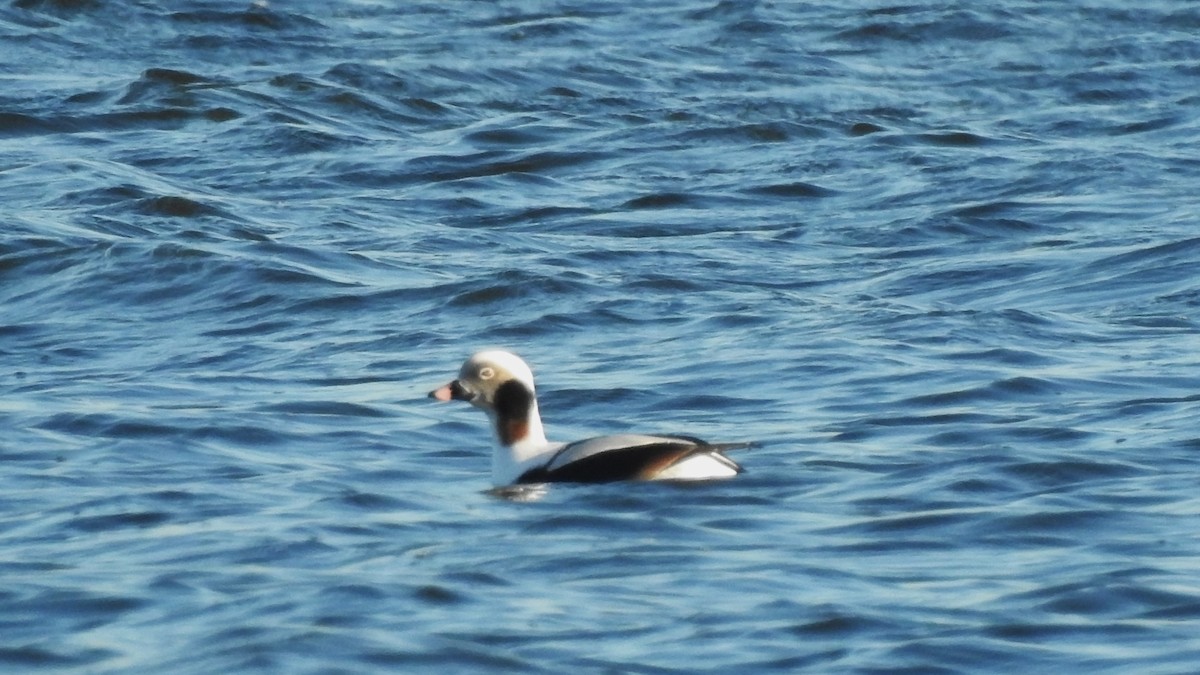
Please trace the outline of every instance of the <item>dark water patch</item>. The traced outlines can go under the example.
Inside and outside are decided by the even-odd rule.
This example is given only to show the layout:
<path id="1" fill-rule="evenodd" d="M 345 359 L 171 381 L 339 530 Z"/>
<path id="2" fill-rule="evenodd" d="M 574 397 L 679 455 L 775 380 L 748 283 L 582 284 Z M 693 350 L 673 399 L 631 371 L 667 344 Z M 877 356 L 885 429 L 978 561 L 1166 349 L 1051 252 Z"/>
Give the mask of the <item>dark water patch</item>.
<path id="1" fill-rule="evenodd" d="M 884 41 L 891 41 L 903 43 L 926 43 L 950 40 L 975 41 L 988 41 L 999 40 L 1010 36 L 1010 29 L 1000 22 L 984 19 L 982 15 L 974 12 L 962 11 L 939 17 L 937 21 L 922 20 L 923 12 L 907 13 L 909 7 L 903 7 L 904 14 L 868 13 L 872 20 L 850 29 L 836 33 L 833 37 L 839 40 L 866 45 Z M 888 20 L 879 19 L 884 16 L 895 17 Z"/>
<path id="2" fill-rule="evenodd" d="M 261 411 L 303 415 L 320 415 L 358 417 L 382 417 L 387 413 L 369 406 L 338 401 L 291 401 L 265 405 L 260 407 Z"/>
<path id="3" fill-rule="evenodd" d="M 45 430 L 90 437 L 141 439 L 168 438 L 179 434 L 180 430 L 173 425 L 163 424 L 142 420 L 134 420 L 124 419 L 113 414 L 95 413 L 57 413 L 36 426 Z"/>
<path id="4" fill-rule="evenodd" d="M 1019 283 L 1042 271 L 1039 265 L 1031 263 L 1024 264 L 1004 261 L 985 263 L 968 263 L 959 268 L 930 271 L 920 270 L 907 274 L 896 282 L 895 292 L 900 295 L 914 295 L 952 292 L 956 294 L 964 293 L 969 289 L 979 289 L 990 290 L 1001 284 Z"/>
<path id="5" fill-rule="evenodd" d="M 72 565 L 51 561 L 0 561 L 0 570 L 4 570 L 13 574 L 18 574 L 26 572 L 54 572 L 72 569 Z M 16 593 L 4 593 L 5 600 L 11 597 L 16 597 Z"/>
<path id="6" fill-rule="evenodd" d="M 887 128 L 870 122 L 857 122 L 850 125 L 847 132 L 850 136 L 856 137 L 879 133 L 887 131 Z"/>
<path id="7" fill-rule="evenodd" d="M 1119 125 L 1110 131 L 1115 134 L 1139 134 L 1168 129 L 1187 121 L 1177 115 L 1166 115 L 1152 119 Z"/>
<path id="8" fill-rule="evenodd" d="M 574 514 L 570 515 L 554 515 L 526 525 L 522 530 L 528 535 L 540 535 L 551 533 L 562 535 L 585 532 L 633 533 L 640 530 L 648 532 L 657 529 L 650 523 L 632 521 L 626 518 L 616 518 L 601 514 Z M 565 490 L 573 490 L 575 486 L 554 486 Z M 595 566 L 602 568 L 606 565 L 601 561 L 595 561 Z M 551 560 L 546 564 L 554 564 Z"/>
<path id="9" fill-rule="evenodd" d="M 852 528 L 837 533 L 845 538 L 846 543 L 840 544 L 832 548 L 830 552 L 836 555 L 874 555 L 885 554 L 889 551 L 915 553 L 948 552 L 954 547 L 939 536 L 920 537 L 912 536 L 905 530 L 896 531 L 898 538 L 882 538 L 878 536 L 884 532 L 871 533 L 875 538 L 855 541 Z"/>
<path id="10" fill-rule="evenodd" d="M 433 585 L 424 585 L 415 590 L 414 595 L 415 599 L 421 602 L 434 605 L 456 605 L 462 603 L 465 599 L 462 594 L 456 592 L 443 586 Z"/>
<path id="11" fill-rule="evenodd" d="M 1158 583 L 1165 574 L 1160 570 L 1142 567 L 1118 569 L 1063 583 L 1052 583 L 1018 595 L 1015 599 L 1023 603 L 1034 602 L 1039 609 L 1051 614 L 1100 619 L 1127 619 L 1162 611 L 1171 611 L 1196 606 L 1196 594 L 1173 589 L 1160 588 Z"/>
<path id="12" fill-rule="evenodd" d="M 61 124 L 34 116 L 20 113 L 0 112 L 0 134 L 6 137 L 43 134 L 48 133 L 56 133 L 62 128 Z"/>
<path id="13" fill-rule="evenodd" d="M 1162 620 L 1169 621 L 1193 621 L 1200 617 L 1200 602 L 1194 600 L 1190 600 L 1162 608 L 1146 611 L 1137 618 L 1156 621 Z"/>
<path id="14" fill-rule="evenodd" d="M 290 539 L 274 536 L 267 536 L 256 542 L 250 543 L 232 554 L 232 563 L 239 565 L 270 565 L 281 559 L 294 559 L 308 565 L 320 565 L 319 558 L 333 555 L 336 551 L 335 547 L 314 536 Z M 290 604 L 292 600 L 283 600 Z"/>
<path id="15" fill-rule="evenodd" d="M 987 219 L 1005 215 L 1017 211 L 1029 209 L 1031 205 L 1020 202 L 1005 200 L 994 200 L 956 208 L 948 213 L 953 216 L 968 219 Z"/>
<path id="16" fill-rule="evenodd" d="M 1165 265 L 1189 264 L 1200 257 L 1200 238 L 1189 237 L 1150 245 L 1141 245 L 1127 251 L 1098 259 L 1084 265 L 1083 269 L 1088 271 L 1119 272 L 1132 268 L 1141 270 L 1148 266 L 1154 269 L 1160 269 Z"/>
<path id="17" fill-rule="evenodd" d="M 463 136 L 464 140 L 478 147 L 507 148 L 532 146 L 550 141 L 555 137 L 554 128 L 543 125 L 533 125 L 525 124 L 519 126 L 475 131 Z"/>
<path id="18" fill-rule="evenodd" d="M 704 521 L 701 525 L 706 528 L 742 533 L 748 533 L 765 530 L 764 524 L 756 519 L 732 517 L 734 518 L 720 518 Z"/>
<path id="19" fill-rule="evenodd" d="M 147 118 L 169 112 L 191 116 L 204 107 L 199 94 L 201 90 L 218 87 L 227 87 L 228 83 L 212 80 L 190 72 L 159 68 L 145 70 L 139 79 L 129 84 L 122 95 L 115 101 L 118 106 L 135 106 L 154 105 L 154 109 L 137 111 L 139 115 Z M 120 118 L 111 114 L 99 117 L 113 123 Z"/>
<path id="20" fill-rule="evenodd" d="M 419 96 L 409 96 L 396 102 L 402 107 L 414 113 L 428 116 L 432 114 L 434 119 L 437 119 L 460 115 L 457 109 L 444 103 L 432 100 L 433 99 Z"/>
<path id="21" fill-rule="evenodd" d="M 1155 612 L 1164 607 L 1174 609 L 1196 603 L 1196 594 L 1163 591 L 1127 582 L 1105 583 L 1100 579 L 1096 579 L 1097 585 L 1087 584 L 1071 585 L 1054 589 L 1051 598 L 1039 605 L 1039 609 L 1052 613 L 1085 617 L 1114 618 L 1141 616 L 1149 612 Z"/>
<path id="22" fill-rule="evenodd" d="M 281 333 L 295 326 L 294 322 L 289 320 L 270 320 L 253 322 L 248 324 L 226 328 L 203 331 L 201 335 L 205 337 L 218 338 L 226 338 L 250 336 L 260 336 Z M 253 302 L 249 306 L 261 304 L 261 298 Z"/>
<path id="23" fill-rule="evenodd" d="M 1045 426 L 1025 423 L 1027 419 L 1021 418 L 996 431 L 998 438 L 1026 443 L 1033 442 L 1052 443 L 1068 445 L 1080 444 L 1093 438 L 1097 435 L 1095 431 L 1064 425 Z"/>
<path id="24" fill-rule="evenodd" d="M 103 625 L 144 607 L 147 602 L 142 598 L 92 594 L 71 590 L 45 589 L 18 599 L 13 599 L 9 608 L 14 614 L 32 618 L 42 613 L 52 616 L 57 620 L 81 628 Z"/>
<path id="25" fill-rule="evenodd" d="M 614 403 L 622 403 L 628 405 L 643 405 L 650 400 L 650 395 L 646 391 L 616 386 L 606 387 L 600 390 L 589 388 L 584 389 L 565 386 L 555 387 L 554 392 L 545 392 L 541 397 L 564 408 L 572 408 L 578 406 L 585 406 L 591 403 L 609 404 Z"/>
<path id="26" fill-rule="evenodd" d="M 744 191 L 750 194 L 778 198 L 818 198 L 834 196 L 839 192 L 815 184 L 800 182 L 794 182 L 754 187 Z"/>
<path id="27" fill-rule="evenodd" d="M 965 412 L 949 412 L 925 415 L 903 415 L 866 418 L 863 423 L 872 426 L 887 427 L 945 425 L 958 423 L 982 425 L 987 424 L 1002 424 L 1013 421 L 1020 421 L 987 413 Z"/>
<path id="28" fill-rule="evenodd" d="M 171 515 L 164 512 L 130 512 L 125 513 L 95 516 L 79 517 L 66 522 L 63 526 L 84 532 L 95 533 L 130 528 L 142 529 L 151 528 L 171 520 Z"/>
<path id="29" fill-rule="evenodd" d="M 960 405 L 977 401 L 1006 401 L 1021 400 L 1061 394 L 1065 388 L 1049 381 L 1025 376 L 996 381 L 984 386 L 943 393 L 925 394 L 908 399 L 902 403 L 910 405 L 933 406 Z"/>
<path id="30" fill-rule="evenodd" d="M 514 210 L 495 214 L 473 214 L 464 218 L 473 226 L 507 227 L 517 225 L 530 229 L 539 230 L 553 223 L 570 221 L 576 218 L 594 215 L 599 212 L 595 209 L 586 207 L 545 206 Z M 487 207 L 479 203 L 469 203 L 465 205 L 472 210 Z"/>
<path id="31" fill-rule="evenodd" d="M 816 615 L 813 619 L 790 627 L 788 631 L 802 638 L 813 639 L 826 639 L 866 634 L 893 629 L 893 625 L 869 616 L 849 612 L 847 609 L 835 607 L 824 607 L 808 612 Z"/>
<path id="32" fill-rule="evenodd" d="M 534 152 L 514 157 L 507 153 L 489 151 L 470 155 L 456 156 L 429 156 L 407 161 L 404 173 L 412 180 L 437 182 L 456 181 L 471 178 L 490 177 L 523 173 L 536 174 L 597 161 L 601 157 L 594 153 L 548 151 Z"/>
<path id="33" fill-rule="evenodd" d="M 753 37 L 766 36 L 779 33 L 786 31 L 786 26 L 776 22 L 751 19 L 747 19 L 730 24 L 726 30 L 731 33 L 736 34 L 741 34 Z"/>
<path id="34" fill-rule="evenodd" d="M 141 186 L 131 183 L 67 192 L 60 198 L 60 202 L 65 205 L 78 206 L 107 206 L 117 204 L 123 205 L 150 198 L 150 192 Z M 131 236 L 135 233 L 145 233 L 145 229 L 136 229 L 137 226 L 131 223 L 122 223 L 121 226 L 129 229 L 129 233 L 124 236 Z"/>
<path id="35" fill-rule="evenodd" d="M 619 208 L 636 211 L 641 210 L 675 210 L 679 209 L 696 210 L 714 207 L 719 204 L 729 206 L 742 200 L 724 195 L 712 194 L 669 192 L 642 195 L 629 200 L 622 204 Z"/>
<path id="36" fill-rule="evenodd" d="M 661 194 L 641 196 L 630 200 L 621 206 L 631 210 L 646 209 L 677 208 L 694 204 L 697 198 L 693 195 L 677 193 L 661 193 Z"/>
<path id="37" fill-rule="evenodd" d="M 1164 409 L 1176 409 L 1182 404 L 1189 404 L 1200 402 L 1200 394 L 1186 396 L 1174 397 L 1150 397 L 1123 401 L 1118 404 L 1119 414 L 1128 415 L 1142 415 Z"/>
<path id="38" fill-rule="evenodd" d="M 448 572 L 442 576 L 449 583 L 474 588 L 501 587 L 512 586 L 511 582 L 504 576 L 481 570 L 457 570 Z"/>
<path id="39" fill-rule="evenodd" d="M 552 19 L 529 21 L 509 25 L 509 29 L 503 32 L 503 39 L 519 43 L 531 40 L 553 42 L 561 38 L 585 31 L 585 24 L 575 20 L 559 18 Z"/>
<path id="40" fill-rule="evenodd" d="M 325 129 L 312 128 L 303 124 L 273 127 L 269 133 L 262 137 L 262 147 L 267 150 L 271 150 L 287 155 L 309 153 L 325 153 L 343 149 L 350 149 L 365 143 L 361 139 L 353 138 Z"/>
<path id="41" fill-rule="evenodd" d="M 382 598 L 383 594 L 382 590 L 373 586 L 362 584 L 348 583 L 334 586 L 321 590 L 321 595 L 341 601 L 347 601 L 376 600 Z"/>
<path id="42" fill-rule="evenodd" d="M 948 484 L 947 489 L 952 492 L 964 495 L 1004 495 L 1018 493 L 1018 482 L 1002 480 L 990 477 L 985 478 L 967 478 Z"/>
<path id="43" fill-rule="evenodd" d="M 1059 488 L 1073 485 L 1088 484 L 1094 481 L 1128 477 L 1140 474 L 1143 470 L 1134 465 L 1115 460 L 1102 461 L 1094 460 L 1071 459 L 1064 460 L 1015 463 L 999 467 L 999 471 L 1023 482 L 1041 488 Z"/>
<path id="44" fill-rule="evenodd" d="M 21 287 L 17 283 L 23 273 L 27 279 L 35 275 L 53 275 L 70 268 L 78 263 L 78 248 L 53 242 L 25 239 L 11 241 L 12 245 L 8 247 L 0 245 L 0 275 L 14 280 L 12 285 L 8 287 L 7 296 L 15 300 L 20 298 L 13 293 Z"/>
<path id="45" fill-rule="evenodd" d="M 163 68 L 149 68 L 142 73 L 141 81 L 148 83 L 161 83 L 173 86 L 185 86 L 203 84 L 213 84 L 210 80 L 190 72 Z"/>
<path id="46" fill-rule="evenodd" d="M 407 117 L 394 115 L 392 104 L 371 93 L 349 90 L 334 90 L 326 94 L 323 101 L 332 111 L 340 116 L 353 117 L 362 120 L 364 124 L 367 119 L 373 118 L 377 122 L 388 128 L 392 122 L 402 122 L 407 121 Z"/>
<path id="47" fill-rule="evenodd" d="M 391 381 L 390 378 L 376 375 L 356 375 L 354 376 L 342 376 L 322 377 L 312 378 L 299 381 L 303 384 L 316 387 L 343 387 L 368 384 L 386 383 Z"/>
<path id="48" fill-rule="evenodd" d="M 962 131 L 948 131 L 917 134 L 911 137 L 922 143 L 935 146 L 956 147 L 981 147 L 995 143 L 995 140 L 978 134 Z"/>
<path id="49" fill-rule="evenodd" d="M 866 42 L 872 42 L 882 40 L 909 41 L 916 39 L 907 28 L 900 24 L 876 21 L 847 30 L 842 31 L 834 35 L 834 39 L 851 43 Z"/>
<path id="50" fill-rule="evenodd" d="M 13 7 L 23 10 L 41 12 L 61 18 L 68 19 L 78 15 L 100 9 L 102 4 L 96 0 L 16 0 L 12 3 Z"/>
<path id="51" fill-rule="evenodd" d="M 928 531 L 946 532 L 962 525 L 973 523 L 977 517 L 973 514 L 949 511 L 936 513 L 920 513 L 877 517 L 846 528 L 850 532 L 861 533 L 894 534 Z M 906 546 L 933 547 L 950 547 L 947 541 L 940 542 L 917 540 L 903 542 Z M 879 542 L 884 545 L 896 545 L 897 541 Z M 864 544 L 869 547 L 874 544 Z"/>
<path id="52" fill-rule="evenodd" d="M 197 499 L 197 495 L 186 490 L 166 489 L 145 495 L 149 498 L 159 501 L 172 504 L 187 503 L 194 503 Z"/>
<path id="53" fill-rule="evenodd" d="M 52 668 L 97 666 L 108 660 L 118 657 L 120 653 L 113 650 L 97 648 L 73 650 L 47 647 L 31 644 L 12 647 L 0 645 L 0 663 L 6 663 L 18 668 L 37 668 L 48 667 Z"/>
<path id="54" fill-rule="evenodd" d="M 381 511 L 393 509 L 407 505 L 405 501 L 389 496 L 376 493 L 368 493 L 356 491 L 349 491 L 340 496 L 340 501 L 348 506 L 368 511 Z"/>
<path id="55" fill-rule="evenodd" d="M 1018 309 L 1006 308 L 996 313 L 1000 318 L 1015 325 L 1033 328 L 1034 327 L 1052 328 L 1056 326 L 1058 322 L 1054 316 Z"/>
<path id="56" fill-rule="evenodd" d="M 306 15 L 279 11 L 265 5 L 252 5 L 248 9 L 237 11 L 207 10 L 177 11 L 169 15 L 170 20 L 175 23 L 185 25 L 193 25 L 225 30 L 242 28 L 254 31 L 261 29 L 268 31 L 319 31 L 327 28 L 319 21 Z"/>
<path id="57" fill-rule="evenodd" d="M 1100 106 L 1123 104 L 1131 101 L 1148 100 L 1152 98 L 1149 91 L 1131 84 L 1122 84 L 1106 78 L 1099 86 L 1084 86 L 1083 81 L 1070 88 L 1072 100 L 1079 103 Z"/>
<path id="58" fill-rule="evenodd" d="M 261 265 L 240 269 L 245 279 L 260 284 L 264 287 L 275 287 L 284 288 L 294 293 L 298 293 L 303 290 L 313 290 L 338 289 L 352 284 L 329 278 L 320 267 L 306 264 L 303 257 L 292 264 L 275 257 L 263 259 Z M 296 250 L 286 247 L 275 249 L 282 253 Z"/>
<path id="59" fill-rule="evenodd" d="M 210 471 L 210 475 L 211 479 L 219 481 L 247 481 L 259 478 L 263 473 L 245 466 L 233 465 L 216 465 Z"/>
<path id="60" fill-rule="evenodd" d="M 288 440 L 288 436 L 279 430 L 265 429 L 260 426 L 232 423 L 228 422 L 220 425 L 205 423 L 188 426 L 184 431 L 185 436 L 195 441 L 221 441 L 239 444 L 239 446 L 256 447 L 271 446 Z"/>
<path id="61" fill-rule="evenodd" d="M 637 279 L 624 284 L 624 288 L 634 291 L 677 293 L 700 292 L 704 291 L 708 286 L 704 283 L 694 279 L 688 279 L 667 275 L 651 275 L 644 278 Z"/>
<path id="62" fill-rule="evenodd" d="M 352 314 L 358 312 L 386 309 L 398 302 L 409 302 L 417 300 L 442 300 L 470 284 L 455 284 L 451 287 L 440 286 L 421 289 L 395 289 L 381 290 L 357 289 L 347 292 L 324 292 L 310 299 L 294 300 L 288 304 L 288 313 L 310 314 L 328 317 L 337 314 Z"/>
<path id="63" fill-rule="evenodd" d="M 195 441 L 219 441 L 247 447 L 267 447 L 286 442 L 290 436 L 277 429 L 268 429 L 257 426 L 227 422 L 220 425 L 206 423 L 188 427 L 183 431 L 187 439 Z"/>
<path id="64" fill-rule="evenodd" d="M 677 215 L 665 210 L 672 218 L 672 222 L 662 222 L 666 218 L 652 220 L 637 212 L 627 217 L 618 218 L 607 214 L 593 218 L 583 217 L 574 220 L 566 231 L 584 236 L 653 241 L 657 239 L 667 241 L 674 239 L 694 237 L 734 231 L 741 232 L 747 228 L 741 219 L 735 218 L 720 222 L 695 219 L 685 215 Z"/>
<path id="65" fill-rule="evenodd" d="M 995 517 L 988 528 L 992 536 L 1010 535 L 1036 544 L 1038 536 L 1064 537 L 1068 541 L 1073 541 L 1077 533 L 1104 528 L 1111 525 L 1120 518 L 1108 510 L 1082 509 L 1058 509 L 1020 515 Z"/>
<path id="66" fill-rule="evenodd" d="M 194 119 L 204 119 L 205 112 L 194 110 L 190 107 L 168 107 L 135 112 L 123 112 L 93 115 L 64 115 L 47 118 L 32 118 L 19 114 L 11 115 L 0 113 L 0 135 L 43 135 L 131 131 L 139 130 L 178 129 Z"/>
<path id="67" fill-rule="evenodd" d="M 168 217 L 191 218 L 206 216 L 229 216 L 221 210 L 191 198 L 180 196 L 160 196 L 137 201 L 137 208 L 147 215 L 159 215 Z"/>
<path id="68" fill-rule="evenodd" d="M 64 102 L 70 104 L 76 104 L 81 106 L 96 105 L 108 101 L 117 99 L 117 94 L 111 91 L 96 90 L 74 94 L 67 97 Z"/>
<path id="69" fill-rule="evenodd" d="M 341 84 L 356 90 L 369 92 L 374 96 L 404 96 L 411 88 L 408 79 L 391 70 L 377 65 L 352 62 L 342 62 L 325 71 L 324 79 Z"/>
<path id="70" fill-rule="evenodd" d="M 227 122 L 242 118 L 243 114 L 237 110 L 229 107 L 221 106 L 205 109 L 201 114 L 203 118 L 209 121 L 218 123 Z"/>
<path id="71" fill-rule="evenodd" d="M 1028 367 L 1045 366 L 1054 363 L 1055 359 L 1050 356 L 1031 351 L 1003 348 L 996 348 L 979 351 L 970 351 L 947 354 L 942 357 L 947 360 L 974 363 L 991 363 L 999 365 Z"/>
<path id="72" fill-rule="evenodd" d="M 467 284 L 465 289 L 448 297 L 447 301 L 451 306 L 468 307 L 492 305 L 522 299 L 572 295 L 581 290 L 586 290 L 587 284 L 579 280 L 530 273 L 513 269 L 504 271 L 490 280 Z"/>
<path id="73" fill-rule="evenodd" d="M 1130 662 L 1138 662 L 1142 660 L 1134 655 L 1135 646 L 1153 639 L 1153 631 L 1129 622 L 1101 622 L 1047 620 L 1042 622 L 1028 620 L 1007 622 L 989 628 L 984 632 L 988 636 L 1023 647 L 1022 652 L 1028 652 L 1028 645 L 1038 645 L 1042 646 L 1066 644 L 1079 645 L 1078 650 L 1090 652 L 1086 657 L 1073 658 L 1065 665 L 1061 665 L 1062 658 L 1048 659 L 1055 667 L 1083 667 L 1090 670 L 1119 672 L 1125 669 Z M 1125 655 L 1099 656 L 1095 652 L 1105 653 L 1112 640 L 1118 640 L 1120 644 L 1130 646 L 1130 652 Z M 1100 645 L 1092 650 L 1091 645 Z M 1156 664 L 1162 662 L 1155 658 Z"/>
<path id="74" fill-rule="evenodd" d="M 408 668 L 437 668 L 448 667 L 472 670 L 479 669 L 491 670 L 495 669 L 516 670 L 523 672 L 550 672 L 538 668 L 534 663 L 512 656 L 467 646 L 480 641 L 480 635 L 459 636 L 456 641 L 464 646 L 443 647 L 430 651 L 395 651 L 372 649 L 362 654 L 361 659 L 364 663 L 391 668 L 401 667 Z"/>
<path id="75" fill-rule="evenodd" d="M 807 139 L 815 139 L 827 135 L 824 130 L 812 126 L 788 122 L 761 122 L 723 127 L 710 127 L 682 132 L 671 137 L 673 141 L 691 144 L 735 144 L 741 142 L 747 142 L 755 144 L 770 144 Z"/>
<path id="76" fill-rule="evenodd" d="M 1025 239 L 1031 235 L 1046 231 L 1045 227 L 1029 219 L 1014 217 L 981 217 L 957 213 L 949 216 L 939 216 L 928 223 L 922 224 L 922 228 L 932 229 L 937 235 L 946 234 L 970 238 L 975 240 L 992 239 Z M 1040 265 L 1035 263 L 1018 267 L 1025 269 L 1040 271 Z M 1017 265 L 1008 265 L 1006 269 L 1017 269 Z"/>
<path id="77" fill-rule="evenodd" d="M 684 410 L 702 411 L 707 410 L 715 411 L 720 410 L 738 410 L 753 407 L 759 402 L 755 399 L 713 394 L 705 394 L 696 393 L 686 395 L 672 396 L 658 403 L 652 403 L 649 409 Z"/>
<path id="78" fill-rule="evenodd" d="M 289 93 L 301 95 L 326 89 L 327 85 L 317 79 L 298 73 L 286 73 L 271 77 L 267 82 L 269 86 L 285 90 Z M 286 118 L 293 123 L 300 120 L 293 118 Z"/>
<path id="79" fill-rule="evenodd" d="M 1167 316 L 1157 315 L 1141 315 L 1117 319 L 1116 322 L 1125 325 L 1136 327 L 1154 329 L 1172 329 L 1178 332 L 1188 334 L 1196 332 L 1197 323 L 1189 318 L 1171 315 Z"/>

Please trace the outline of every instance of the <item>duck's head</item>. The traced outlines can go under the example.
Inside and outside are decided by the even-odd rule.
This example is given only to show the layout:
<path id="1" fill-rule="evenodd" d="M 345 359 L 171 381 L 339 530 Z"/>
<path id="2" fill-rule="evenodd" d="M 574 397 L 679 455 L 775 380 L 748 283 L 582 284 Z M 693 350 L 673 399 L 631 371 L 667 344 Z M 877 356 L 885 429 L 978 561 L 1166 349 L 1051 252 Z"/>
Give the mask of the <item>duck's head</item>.
<path id="1" fill-rule="evenodd" d="M 457 378 L 446 385 L 431 392 L 429 396 L 440 401 L 462 400 L 482 409 L 493 417 L 502 444 L 510 445 L 524 438 L 531 423 L 541 424 L 536 415 L 536 399 L 532 372 L 526 363 L 514 354 L 503 350 L 485 350 L 475 354 L 464 362 Z"/>

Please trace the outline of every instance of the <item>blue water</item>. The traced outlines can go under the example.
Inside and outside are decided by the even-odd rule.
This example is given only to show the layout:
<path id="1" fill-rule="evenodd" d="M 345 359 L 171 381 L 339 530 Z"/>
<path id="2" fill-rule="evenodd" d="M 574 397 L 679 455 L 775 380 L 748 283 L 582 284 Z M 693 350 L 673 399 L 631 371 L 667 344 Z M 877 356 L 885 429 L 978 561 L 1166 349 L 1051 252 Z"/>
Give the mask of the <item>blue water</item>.
<path id="1" fill-rule="evenodd" d="M 988 672 L 1193 673 L 1200 659 L 1200 22 L 1200 5 L 1186 0 L 952 3 L 654 2 L 119 2 L 8 0 L 0 19 L 0 670 L 94 673 L 346 672 Z M 508 346 L 534 364 L 550 437 L 564 441 L 607 431 L 679 432 L 762 445 L 738 456 L 748 473 L 718 485 L 555 486 L 535 501 L 512 502 L 488 493 L 490 437 L 479 411 L 426 400 L 472 350 Z"/>

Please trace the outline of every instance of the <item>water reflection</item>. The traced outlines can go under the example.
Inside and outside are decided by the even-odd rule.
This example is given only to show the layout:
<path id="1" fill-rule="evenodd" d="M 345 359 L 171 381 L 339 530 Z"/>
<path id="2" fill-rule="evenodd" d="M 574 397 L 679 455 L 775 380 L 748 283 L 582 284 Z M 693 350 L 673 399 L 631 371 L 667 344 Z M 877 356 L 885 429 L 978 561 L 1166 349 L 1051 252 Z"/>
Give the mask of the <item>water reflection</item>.
<path id="1" fill-rule="evenodd" d="M 503 500 L 515 502 L 531 502 L 539 500 L 545 496 L 549 490 L 548 484 L 542 483 L 536 484 L 528 484 L 514 485 L 494 488 L 486 491 L 486 493 Z"/>

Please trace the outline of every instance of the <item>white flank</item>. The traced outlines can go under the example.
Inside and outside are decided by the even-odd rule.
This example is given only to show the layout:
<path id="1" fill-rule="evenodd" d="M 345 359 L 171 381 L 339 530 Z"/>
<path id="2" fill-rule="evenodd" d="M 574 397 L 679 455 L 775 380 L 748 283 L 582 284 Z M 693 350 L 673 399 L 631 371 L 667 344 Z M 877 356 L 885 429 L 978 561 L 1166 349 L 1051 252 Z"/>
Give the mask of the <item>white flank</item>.
<path id="1" fill-rule="evenodd" d="M 653 476 L 653 480 L 703 480 L 734 477 L 738 472 L 730 465 L 729 461 L 711 454 L 697 454 L 688 457 Z"/>

